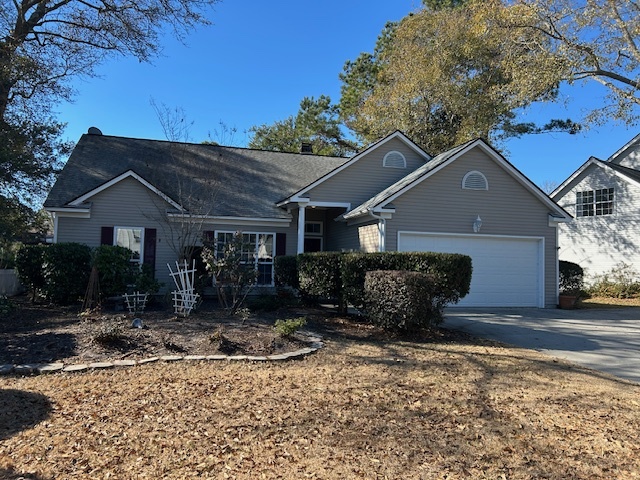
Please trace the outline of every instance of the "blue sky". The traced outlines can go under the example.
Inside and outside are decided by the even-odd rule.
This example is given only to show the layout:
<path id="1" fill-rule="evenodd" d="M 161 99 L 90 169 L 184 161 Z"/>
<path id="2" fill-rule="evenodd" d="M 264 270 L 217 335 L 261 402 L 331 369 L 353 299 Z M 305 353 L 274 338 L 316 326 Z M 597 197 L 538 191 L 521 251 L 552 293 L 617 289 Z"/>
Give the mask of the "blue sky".
<path id="1" fill-rule="evenodd" d="M 327 0 L 323 2 L 224 0 L 211 15 L 212 26 L 199 28 L 189 35 L 185 45 L 168 36 L 163 39 L 164 55 L 148 65 L 131 58 L 116 58 L 98 68 L 99 78 L 79 79 L 74 82 L 77 93 L 74 102 L 58 105 L 59 119 L 67 123 L 66 136 L 75 142 L 91 126 L 97 126 L 107 135 L 165 139 L 161 127 L 150 101 L 183 109 L 193 125 L 190 131 L 191 140 L 197 142 L 207 139 L 209 134 L 214 140 L 242 146 L 249 140 L 243 132 L 254 125 L 274 123 L 296 113 L 301 99 L 306 96 L 328 95 L 335 101 L 339 101 L 340 83 L 338 76 L 346 60 L 356 58 L 362 51 L 372 51 L 377 37 L 387 21 L 400 19 L 420 6 L 420 0 Z M 607 123 L 574 136 L 563 134 L 536 135 L 508 141 L 503 150 L 507 159 L 538 185 L 548 182 L 561 182 L 592 155 L 605 159 L 637 134 L 640 129 Z M 561 90 L 567 105 L 545 105 L 533 108 L 527 114 L 533 119 L 578 118 L 584 108 L 596 104 L 603 91 L 595 86 L 578 85 Z M 220 121 L 238 130 L 234 137 L 220 135 Z"/>

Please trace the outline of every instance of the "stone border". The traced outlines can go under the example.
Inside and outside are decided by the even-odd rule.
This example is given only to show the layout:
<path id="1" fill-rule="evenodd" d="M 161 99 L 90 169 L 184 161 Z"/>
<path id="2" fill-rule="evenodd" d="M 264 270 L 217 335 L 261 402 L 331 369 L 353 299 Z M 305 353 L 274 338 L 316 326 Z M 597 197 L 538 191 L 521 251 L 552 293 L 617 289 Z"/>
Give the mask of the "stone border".
<path id="1" fill-rule="evenodd" d="M 324 347 L 324 343 L 319 335 L 306 331 L 298 331 L 297 334 L 306 337 L 305 341 L 309 342 L 309 347 L 281 354 L 265 356 L 255 356 L 239 355 L 235 356 L 221 355 L 166 355 L 151 357 L 139 360 L 118 360 L 66 365 L 62 363 L 8 365 L 0 365 L 0 375 L 18 374 L 19 375 L 52 373 L 57 372 L 81 372 L 119 367 L 128 367 L 157 362 L 196 361 L 250 361 L 254 362 L 283 361 L 301 358 Z"/>

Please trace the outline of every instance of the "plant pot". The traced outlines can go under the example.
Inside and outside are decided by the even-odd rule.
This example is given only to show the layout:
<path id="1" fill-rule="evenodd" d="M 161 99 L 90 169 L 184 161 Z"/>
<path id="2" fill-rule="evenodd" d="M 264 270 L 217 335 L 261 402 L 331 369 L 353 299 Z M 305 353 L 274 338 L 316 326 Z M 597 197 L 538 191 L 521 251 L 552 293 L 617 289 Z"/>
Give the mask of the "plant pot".
<path id="1" fill-rule="evenodd" d="M 574 309 L 578 298 L 578 296 L 574 295 L 559 295 L 558 300 L 558 305 L 560 309 Z"/>

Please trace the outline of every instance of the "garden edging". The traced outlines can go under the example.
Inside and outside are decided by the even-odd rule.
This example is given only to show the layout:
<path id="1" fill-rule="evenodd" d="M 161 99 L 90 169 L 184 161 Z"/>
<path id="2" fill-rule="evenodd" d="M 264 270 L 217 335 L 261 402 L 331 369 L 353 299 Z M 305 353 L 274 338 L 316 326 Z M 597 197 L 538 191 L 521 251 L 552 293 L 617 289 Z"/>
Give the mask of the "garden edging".
<path id="1" fill-rule="evenodd" d="M 235 355 L 167 355 L 157 356 L 136 360 L 118 360 L 76 364 L 65 364 L 61 362 L 42 364 L 28 364 L 14 365 L 10 364 L 0 365 L 0 375 L 19 374 L 25 375 L 30 374 L 42 374 L 58 372 L 81 372 L 119 367 L 128 367 L 157 362 L 198 361 L 240 361 L 261 362 L 290 360 L 304 357 L 324 347 L 322 337 L 315 333 L 299 331 L 297 335 L 305 337 L 305 341 L 310 342 L 308 347 L 285 353 L 265 356 Z"/>

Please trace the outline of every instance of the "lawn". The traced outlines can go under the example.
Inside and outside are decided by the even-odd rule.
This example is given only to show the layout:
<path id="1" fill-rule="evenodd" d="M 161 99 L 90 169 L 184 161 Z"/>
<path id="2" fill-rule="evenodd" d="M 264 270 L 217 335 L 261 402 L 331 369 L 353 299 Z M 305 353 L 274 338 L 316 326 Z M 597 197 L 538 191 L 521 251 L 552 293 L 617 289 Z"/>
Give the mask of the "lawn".
<path id="1" fill-rule="evenodd" d="M 526 479 L 627 479 L 640 477 L 640 386 L 533 352 L 443 331 L 431 338 L 392 338 L 374 329 L 333 317 L 316 326 L 324 335 L 327 347 L 301 360 L 269 363 L 229 362 L 195 362 L 159 363 L 119 369 L 22 377 L 0 377 L 0 478 L 33 480 L 78 478 L 105 479 L 213 478 L 248 479 Z"/>

